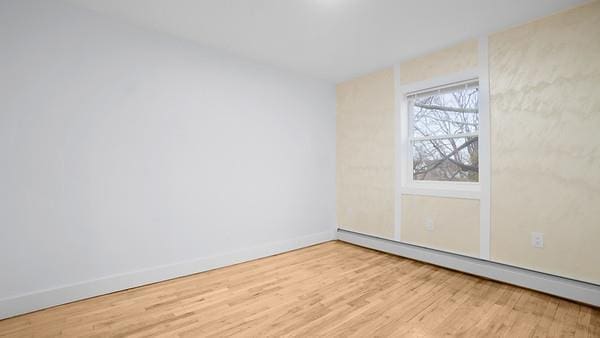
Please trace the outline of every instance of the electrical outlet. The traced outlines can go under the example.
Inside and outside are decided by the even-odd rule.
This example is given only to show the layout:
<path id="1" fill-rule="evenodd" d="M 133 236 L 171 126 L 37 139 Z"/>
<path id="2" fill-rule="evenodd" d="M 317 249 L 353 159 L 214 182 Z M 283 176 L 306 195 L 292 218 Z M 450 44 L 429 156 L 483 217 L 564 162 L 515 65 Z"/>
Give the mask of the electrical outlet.
<path id="1" fill-rule="evenodd" d="M 425 229 L 429 231 L 433 231 L 434 229 L 433 219 L 429 218 L 425 220 Z"/>
<path id="2" fill-rule="evenodd" d="M 544 246 L 544 234 L 539 232 L 532 232 L 531 235 L 531 243 L 532 247 L 539 248 L 543 248 Z"/>

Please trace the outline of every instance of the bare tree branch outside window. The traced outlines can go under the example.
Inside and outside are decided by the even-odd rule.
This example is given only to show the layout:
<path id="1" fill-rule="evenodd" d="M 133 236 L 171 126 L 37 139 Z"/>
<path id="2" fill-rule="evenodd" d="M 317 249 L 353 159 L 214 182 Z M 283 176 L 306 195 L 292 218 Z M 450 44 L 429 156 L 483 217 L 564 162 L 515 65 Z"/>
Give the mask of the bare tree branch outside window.
<path id="1" fill-rule="evenodd" d="M 411 141 L 413 160 L 413 179 L 431 181 L 452 181 L 479 182 L 478 139 L 479 116 L 478 105 L 479 93 L 477 81 L 455 86 L 409 96 L 409 108 L 412 119 L 412 130 Z"/>

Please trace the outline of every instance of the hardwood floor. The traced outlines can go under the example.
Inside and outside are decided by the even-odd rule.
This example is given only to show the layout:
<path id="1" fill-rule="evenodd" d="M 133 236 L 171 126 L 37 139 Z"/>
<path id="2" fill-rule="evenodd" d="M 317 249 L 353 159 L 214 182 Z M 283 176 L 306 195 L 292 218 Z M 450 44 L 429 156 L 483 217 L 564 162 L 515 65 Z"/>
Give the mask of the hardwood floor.
<path id="1" fill-rule="evenodd" d="M 330 242 L 323 244 L 267 258 L 60 306 L 0 321 L 0 336 L 29 337 L 66 336 L 70 337 L 139 336 L 275 336 L 289 335 L 298 336 L 437 336 L 450 335 L 479 337 L 500 336 L 555 336 L 600 337 L 600 309 L 586 306 L 539 293 L 340 242 Z"/>

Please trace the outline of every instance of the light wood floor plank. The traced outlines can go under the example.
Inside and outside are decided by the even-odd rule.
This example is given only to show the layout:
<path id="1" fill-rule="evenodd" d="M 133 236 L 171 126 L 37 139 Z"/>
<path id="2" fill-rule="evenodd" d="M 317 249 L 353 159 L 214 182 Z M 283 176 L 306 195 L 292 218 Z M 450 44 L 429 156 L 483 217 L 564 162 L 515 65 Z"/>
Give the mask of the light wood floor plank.
<path id="1" fill-rule="evenodd" d="M 339 337 L 397 336 L 538 337 L 600 337 L 600 309 L 587 306 L 543 294 L 340 242 L 334 241 L 279 255 L 72 303 L 0 321 L 0 337 L 200 337 L 316 336 Z"/>

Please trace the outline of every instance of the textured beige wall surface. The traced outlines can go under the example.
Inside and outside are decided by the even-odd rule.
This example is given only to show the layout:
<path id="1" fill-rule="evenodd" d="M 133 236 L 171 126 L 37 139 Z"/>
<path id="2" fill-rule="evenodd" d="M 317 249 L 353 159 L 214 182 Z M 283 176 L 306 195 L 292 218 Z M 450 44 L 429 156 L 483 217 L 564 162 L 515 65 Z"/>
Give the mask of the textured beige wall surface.
<path id="1" fill-rule="evenodd" d="M 471 256 L 479 257 L 479 200 L 423 196 L 409 195 L 402 195 L 401 232 L 402 241 L 414 244 Z M 432 222 L 433 230 L 426 230 L 425 225 L 428 221 Z"/>
<path id="2" fill-rule="evenodd" d="M 394 124 L 395 118 L 394 81 L 392 69 L 387 69 L 342 83 L 337 86 L 337 211 L 338 225 L 342 228 L 389 238 L 394 237 L 394 178 L 395 156 L 394 151 L 395 133 Z M 439 249 L 445 249 L 466 254 L 478 253 L 479 237 L 478 219 L 479 215 L 478 201 L 453 200 L 434 197 L 415 198 L 409 197 L 410 208 L 404 208 L 402 223 L 404 241 L 405 230 L 409 241 Z M 450 48 L 400 64 L 400 72 L 403 84 L 424 80 L 457 72 L 477 66 L 477 41 L 471 40 Z M 458 225 L 452 221 L 448 221 L 447 226 L 442 226 L 440 216 L 450 211 L 454 205 L 471 214 L 465 216 L 466 224 Z M 438 217 L 439 231 L 435 230 L 432 234 L 422 234 L 424 227 L 419 220 L 425 217 Z M 444 243 L 444 233 L 441 229 L 458 228 L 471 233 Z M 475 232 L 470 230 L 476 222 Z"/>
<path id="3" fill-rule="evenodd" d="M 413 83 L 455 73 L 474 68 L 478 66 L 478 44 L 477 40 L 469 40 L 454 46 L 435 52 L 404 62 L 400 64 L 400 84 L 406 84 Z"/>
<path id="4" fill-rule="evenodd" d="M 600 144 L 599 140 L 600 120 L 600 2 L 597 2 L 490 36 L 492 184 L 491 256 L 493 260 L 541 271 L 596 283 L 600 283 Z M 531 231 L 544 232 L 546 246 L 542 249 L 533 248 L 530 243 Z"/>
<path id="5" fill-rule="evenodd" d="M 395 110 L 393 69 L 387 69 L 382 71 L 342 83 L 337 86 L 336 128 L 337 212 L 338 225 L 342 228 L 387 238 L 394 238 L 394 145 L 395 139 L 394 132 Z"/>
<path id="6" fill-rule="evenodd" d="M 600 2 L 593 3 L 490 36 L 491 142 L 492 177 L 491 182 L 491 259 L 499 262 L 600 284 L 600 255 L 597 248 L 600 240 L 600 143 L 596 134 L 600 127 Z M 337 88 L 337 207 L 338 223 L 348 229 L 390 238 L 394 232 L 394 122 L 393 71 L 388 69 L 340 84 Z M 476 256 L 479 250 L 479 201 L 404 195 L 402 199 L 402 240 L 419 245 Z M 458 72 L 477 66 L 477 42 L 472 40 L 447 49 L 402 63 L 400 67 L 401 84 L 406 84 Z M 532 231 L 545 233 L 544 249 L 531 248 Z M 434 231 L 425 230 L 424 223 L 428 218 L 434 221 Z"/>

